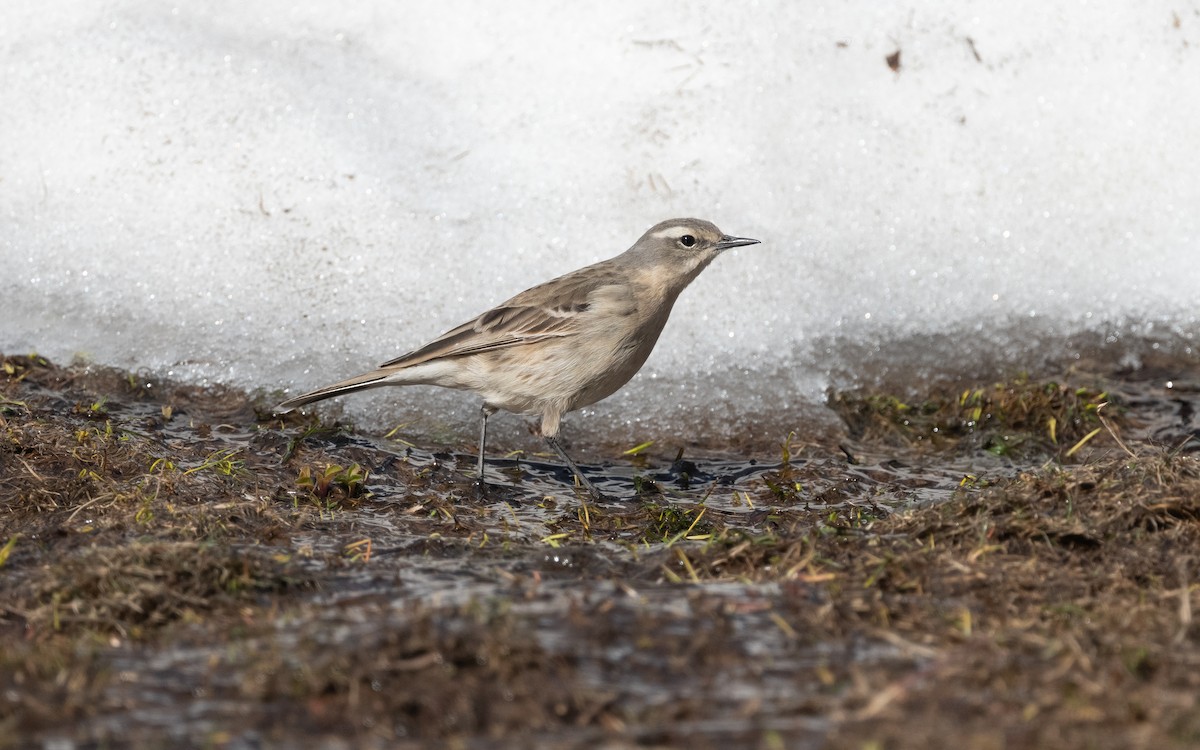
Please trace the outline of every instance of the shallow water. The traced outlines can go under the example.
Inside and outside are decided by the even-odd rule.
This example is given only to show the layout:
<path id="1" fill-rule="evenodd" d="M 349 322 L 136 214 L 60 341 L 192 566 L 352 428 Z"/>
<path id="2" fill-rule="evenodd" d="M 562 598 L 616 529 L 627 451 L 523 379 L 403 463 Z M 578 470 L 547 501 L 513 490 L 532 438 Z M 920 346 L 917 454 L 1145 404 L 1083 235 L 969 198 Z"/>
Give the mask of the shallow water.
<path id="1" fill-rule="evenodd" d="M 921 677 L 935 651 L 882 628 L 847 634 L 798 633 L 788 624 L 789 612 L 844 606 L 830 590 L 804 577 L 758 582 L 739 576 L 718 580 L 696 578 L 688 556 L 716 534 L 750 545 L 786 529 L 810 528 L 871 547 L 870 522 L 899 510 L 946 501 L 966 482 L 998 482 L 1037 465 L 979 452 L 939 452 L 814 439 L 765 452 L 704 451 L 626 456 L 617 450 L 576 449 L 585 473 L 613 500 L 586 503 L 565 467 L 540 455 L 504 456 L 502 443 L 487 463 L 488 496 L 474 496 L 474 455 L 466 451 L 433 451 L 377 436 L 329 431 L 302 437 L 303 429 L 258 421 L 244 396 L 183 390 L 166 399 L 178 404 L 174 417 L 163 420 L 161 397 L 115 395 L 107 399 L 105 421 L 126 434 L 215 456 L 225 451 L 244 459 L 265 488 L 244 490 L 276 510 L 312 506 L 313 498 L 292 482 L 267 493 L 273 474 L 294 478 L 297 465 L 358 464 L 368 469 L 367 495 L 320 508 L 282 538 L 243 541 L 248 550 L 265 546 L 318 584 L 277 597 L 268 615 L 249 606 L 228 624 L 228 638 L 214 639 L 202 620 L 178 623 L 167 641 L 114 636 L 102 657 L 113 678 L 91 716 L 65 729 L 40 731 L 39 742 L 84 737 L 250 748 L 271 741 L 317 741 L 292 735 L 280 722 L 295 708 L 287 686 L 310 675 L 377 668 L 379 676 L 350 683 L 383 695 L 392 679 L 450 656 L 443 650 L 397 648 L 394 639 L 428 627 L 440 638 L 478 640 L 507 622 L 520 636 L 488 659 L 508 661 L 515 643 L 524 643 L 537 654 L 535 671 L 562 661 L 573 669 L 572 690 L 610 696 L 605 715 L 641 718 L 624 736 L 640 742 L 666 743 L 683 736 L 710 747 L 784 737 L 789 747 L 819 747 L 837 715 L 821 708 L 859 669 Z M 1200 451 L 1200 381 L 1149 372 L 1113 381 L 1127 440 L 1176 447 L 1182 455 Z M 20 395 L 50 412 L 76 412 L 101 385 L 83 376 L 53 385 L 25 382 Z M 353 695 L 350 716 L 339 716 L 369 737 L 403 737 L 414 731 L 411 716 L 399 715 L 385 728 L 368 695 Z M 530 747 L 588 744 L 608 735 L 583 721 L 538 735 Z M 308 687 L 306 711 L 320 719 L 321 704 Z M 369 559 L 348 555 L 360 540 L 369 540 Z M 512 678 L 517 690 L 536 681 L 531 674 Z M 142 396 L 163 388 L 145 385 Z"/>

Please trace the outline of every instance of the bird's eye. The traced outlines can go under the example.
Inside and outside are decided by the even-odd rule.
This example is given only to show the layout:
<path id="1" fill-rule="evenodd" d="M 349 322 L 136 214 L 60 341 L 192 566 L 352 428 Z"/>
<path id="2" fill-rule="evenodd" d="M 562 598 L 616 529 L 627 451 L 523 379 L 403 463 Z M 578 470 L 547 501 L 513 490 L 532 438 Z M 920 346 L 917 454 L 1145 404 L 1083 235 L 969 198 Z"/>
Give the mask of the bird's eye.
<path id="1" fill-rule="evenodd" d="M 681 244 L 686 247 L 691 247 L 695 245 L 696 239 L 691 235 L 683 235 L 680 239 Z"/>

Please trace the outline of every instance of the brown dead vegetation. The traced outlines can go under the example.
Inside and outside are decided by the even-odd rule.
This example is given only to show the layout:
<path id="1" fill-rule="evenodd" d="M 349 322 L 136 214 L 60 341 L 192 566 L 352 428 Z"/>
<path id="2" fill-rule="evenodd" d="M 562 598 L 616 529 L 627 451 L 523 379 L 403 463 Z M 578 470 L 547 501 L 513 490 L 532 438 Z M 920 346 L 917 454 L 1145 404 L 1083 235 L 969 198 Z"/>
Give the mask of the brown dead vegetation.
<path id="1" fill-rule="evenodd" d="M 152 746 L 168 741 L 221 746 L 248 738 L 295 744 L 352 736 L 357 746 L 386 746 L 405 740 L 519 741 L 531 747 L 620 743 L 782 747 L 806 741 L 844 747 L 1190 747 L 1200 742 L 1200 637 L 1192 615 L 1200 573 L 1200 460 L 1185 425 L 1165 444 L 1138 433 L 1140 403 L 1111 398 L 1103 384 L 1009 383 L 929 394 L 919 407 L 882 394 L 836 394 L 830 399 L 856 440 L 845 451 L 979 464 L 937 503 L 875 502 L 893 493 L 889 478 L 864 489 L 865 469 L 842 459 L 784 455 L 733 485 L 733 501 L 715 502 L 718 482 L 684 492 L 645 485 L 635 502 L 584 506 L 568 488 L 555 496 L 515 490 L 481 502 L 445 456 L 383 450 L 348 431 L 302 418 L 270 421 L 244 394 L 141 381 L 125 374 L 9 356 L 0 382 L 0 747 L 57 739 Z M 180 711 L 174 735 L 147 718 L 166 705 Z"/>

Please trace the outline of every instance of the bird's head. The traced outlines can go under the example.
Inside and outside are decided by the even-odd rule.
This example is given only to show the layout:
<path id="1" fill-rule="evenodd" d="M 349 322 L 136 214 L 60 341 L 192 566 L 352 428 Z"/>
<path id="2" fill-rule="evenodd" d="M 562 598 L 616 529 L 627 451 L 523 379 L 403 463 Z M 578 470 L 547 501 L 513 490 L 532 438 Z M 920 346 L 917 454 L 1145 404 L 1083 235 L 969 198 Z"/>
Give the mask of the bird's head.
<path id="1" fill-rule="evenodd" d="M 649 229 L 627 252 L 639 265 L 660 267 L 686 276 L 693 277 L 724 250 L 747 245 L 758 244 L 760 240 L 726 235 L 711 222 L 689 218 L 666 220 Z"/>

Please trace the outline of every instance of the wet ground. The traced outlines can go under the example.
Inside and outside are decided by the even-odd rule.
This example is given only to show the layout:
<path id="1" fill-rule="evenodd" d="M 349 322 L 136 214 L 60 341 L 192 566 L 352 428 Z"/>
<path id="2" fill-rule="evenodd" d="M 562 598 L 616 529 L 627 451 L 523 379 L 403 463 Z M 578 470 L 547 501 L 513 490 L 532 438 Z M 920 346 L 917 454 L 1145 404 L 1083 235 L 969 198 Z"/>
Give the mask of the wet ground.
<path id="1" fill-rule="evenodd" d="M 273 418 L 245 394 L 149 381 L 123 373 L 8 356 L 0 385 L 0 746 L 390 747 L 452 740 L 457 746 L 924 747 L 1200 747 L 1200 633 L 1193 621 L 1200 567 L 1200 371 L 1195 360 L 1167 359 L 1130 372 L 1064 372 L 1057 380 L 939 384 L 923 394 L 834 393 L 828 405 L 846 425 L 841 434 L 796 436 L 736 454 L 589 445 L 576 458 L 613 501 L 586 503 L 563 468 L 543 455 L 493 455 L 487 496 L 476 495 L 470 440 L 444 453 L 299 417 Z"/>

